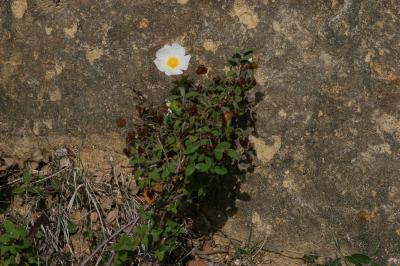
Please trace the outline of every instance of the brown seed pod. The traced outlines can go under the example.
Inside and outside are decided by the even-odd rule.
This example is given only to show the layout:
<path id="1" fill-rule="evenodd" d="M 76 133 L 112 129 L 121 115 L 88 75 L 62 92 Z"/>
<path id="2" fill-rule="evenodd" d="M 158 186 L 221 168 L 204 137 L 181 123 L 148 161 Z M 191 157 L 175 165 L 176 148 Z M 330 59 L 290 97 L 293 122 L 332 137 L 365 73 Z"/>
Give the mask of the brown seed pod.
<path id="1" fill-rule="evenodd" d="M 128 143 L 133 142 L 136 136 L 136 135 L 135 131 L 130 131 L 127 133 L 126 142 Z"/>
<path id="2" fill-rule="evenodd" d="M 146 109 L 142 106 L 138 105 L 140 106 L 136 106 L 136 109 L 140 117 L 141 116 L 144 114 L 144 113 Z"/>
<path id="3" fill-rule="evenodd" d="M 147 129 L 145 127 L 141 127 L 137 129 L 137 133 L 139 137 L 144 137 L 147 133 Z"/>
<path id="4" fill-rule="evenodd" d="M 226 111 L 222 113 L 222 117 L 224 122 L 226 123 L 224 124 L 230 124 L 232 120 L 233 116 L 233 113 L 229 111 Z"/>
<path id="5" fill-rule="evenodd" d="M 126 126 L 126 120 L 124 118 L 120 117 L 116 120 L 117 127 L 118 126 L 120 128 L 122 128 Z"/>
<path id="6" fill-rule="evenodd" d="M 199 65 L 196 71 L 196 74 L 201 75 L 203 75 L 207 73 L 208 69 L 208 68 L 204 66 L 206 65 L 201 64 L 203 65 Z"/>

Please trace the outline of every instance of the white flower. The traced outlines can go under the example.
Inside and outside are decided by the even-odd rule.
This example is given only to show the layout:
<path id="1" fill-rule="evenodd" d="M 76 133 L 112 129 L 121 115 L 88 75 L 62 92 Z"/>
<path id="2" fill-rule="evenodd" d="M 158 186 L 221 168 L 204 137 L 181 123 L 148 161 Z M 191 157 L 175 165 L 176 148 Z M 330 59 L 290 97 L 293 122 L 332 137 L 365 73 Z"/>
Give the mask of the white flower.
<path id="1" fill-rule="evenodd" d="M 166 100 L 166 105 L 168 109 L 167 113 L 170 114 L 172 114 L 172 109 L 171 111 L 170 106 L 171 104 L 169 100 Z"/>
<path id="2" fill-rule="evenodd" d="M 179 75 L 183 73 L 183 71 L 187 70 L 191 55 L 185 55 L 185 49 L 180 45 L 176 43 L 171 44 L 173 45 L 166 45 L 158 50 L 156 53 L 156 58 L 154 62 L 159 70 L 163 72 L 168 76 L 173 75 Z"/>

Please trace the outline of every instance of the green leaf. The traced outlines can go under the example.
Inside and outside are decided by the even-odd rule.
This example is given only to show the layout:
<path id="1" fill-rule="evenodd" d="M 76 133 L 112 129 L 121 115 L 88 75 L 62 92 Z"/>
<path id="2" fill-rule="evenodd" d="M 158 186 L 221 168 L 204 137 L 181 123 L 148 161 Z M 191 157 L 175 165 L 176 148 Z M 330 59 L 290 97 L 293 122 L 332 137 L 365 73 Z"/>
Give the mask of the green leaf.
<path id="1" fill-rule="evenodd" d="M 169 102 L 173 101 L 180 98 L 180 96 L 176 95 L 172 95 L 168 97 Z"/>
<path id="2" fill-rule="evenodd" d="M 175 223 L 175 221 L 171 219 L 167 219 L 166 221 L 165 228 L 165 232 L 176 232 L 178 225 L 176 221 Z"/>
<path id="3" fill-rule="evenodd" d="M 198 150 L 201 145 L 198 143 L 190 143 L 186 148 L 184 152 L 185 155 L 191 154 Z"/>
<path id="4" fill-rule="evenodd" d="M 237 60 L 229 59 L 228 61 L 231 66 L 237 66 L 239 63 Z"/>
<path id="5" fill-rule="evenodd" d="M 335 246 L 337 250 L 338 251 L 340 252 L 341 251 L 340 244 L 335 234 L 332 236 L 332 241 L 333 241 Z"/>
<path id="6" fill-rule="evenodd" d="M 244 57 L 245 56 L 249 55 L 253 53 L 253 49 L 246 49 L 243 53 Z"/>
<path id="7" fill-rule="evenodd" d="M 190 164 L 186 166 L 185 171 L 185 176 L 187 177 L 191 175 L 192 175 L 195 170 L 195 167 L 192 165 Z"/>
<path id="8" fill-rule="evenodd" d="M 158 171 L 153 171 L 149 173 L 149 178 L 155 181 L 160 181 L 160 175 Z"/>
<path id="9" fill-rule="evenodd" d="M 181 123 L 181 121 L 180 120 L 176 120 L 173 127 L 175 129 L 173 130 L 177 130 L 176 131 L 180 129 Z"/>
<path id="10" fill-rule="evenodd" d="M 217 160 L 221 160 L 223 157 L 223 150 L 219 149 L 215 149 L 214 151 L 214 155 Z"/>
<path id="11" fill-rule="evenodd" d="M 20 194 L 25 192 L 26 190 L 25 191 L 25 186 L 23 185 L 21 186 L 15 187 L 12 191 L 13 194 Z"/>
<path id="12" fill-rule="evenodd" d="M 0 243 L 5 245 L 8 244 L 11 239 L 10 238 L 8 234 L 2 234 L 4 235 L 0 235 Z"/>
<path id="13" fill-rule="evenodd" d="M 219 143 L 216 147 L 216 149 L 219 149 L 224 150 L 230 148 L 230 143 L 226 142 L 223 142 Z"/>
<path id="14" fill-rule="evenodd" d="M 200 162 L 204 161 L 205 157 L 206 157 L 204 153 L 203 155 L 202 153 L 198 155 L 197 161 Z"/>
<path id="15" fill-rule="evenodd" d="M 200 187 L 198 190 L 198 193 L 197 193 L 199 197 L 202 197 L 206 195 L 206 193 L 204 187 Z"/>
<path id="16" fill-rule="evenodd" d="M 149 246 L 149 239 L 147 235 L 144 235 L 142 238 L 141 242 L 144 246 L 146 250 Z"/>
<path id="17" fill-rule="evenodd" d="M 171 101 L 169 107 L 170 110 L 174 113 L 178 115 L 180 115 L 182 110 L 182 109 L 179 103 L 175 101 Z"/>
<path id="18" fill-rule="evenodd" d="M 139 245 L 140 241 L 138 238 L 130 238 L 127 234 L 123 234 L 120 238 L 118 242 L 114 245 L 113 249 L 116 251 L 132 251 Z"/>
<path id="19" fill-rule="evenodd" d="M 363 254 L 353 254 L 350 256 L 346 256 L 343 258 L 347 261 L 352 263 L 356 265 L 360 265 L 367 264 L 371 262 L 371 258 L 370 257 Z"/>
<path id="20" fill-rule="evenodd" d="M 14 231 L 11 234 L 10 232 L 10 237 L 11 237 L 15 239 L 21 239 L 27 236 L 28 233 L 26 229 L 24 228 L 16 227 Z"/>
<path id="21" fill-rule="evenodd" d="M 352 254 L 351 257 L 356 260 L 360 263 L 363 264 L 367 264 L 371 262 L 371 258 L 369 256 L 362 254 Z"/>
<path id="22" fill-rule="evenodd" d="M 166 253 L 166 251 L 164 250 L 156 250 L 155 253 L 155 255 L 160 262 L 164 260 Z"/>
<path id="23" fill-rule="evenodd" d="M 238 104 L 235 102 L 232 103 L 232 104 L 235 110 L 238 110 L 239 108 Z"/>
<path id="24" fill-rule="evenodd" d="M 232 149 L 227 149 L 226 151 L 229 157 L 230 157 L 235 160 L 240 160 L 240 157 L 236 151 Z"/>
<path id="25" fill-rule="evenodd" d="M 222 166 L 215 166 L 214 169 L 213 169 L 216 174 L 221 175 L 226 175 L 228 172 L 226 168 Z"/>
<path id="26" fill-rule="evenodd" d="M 158 242 L 160 240 L 160 236 L 161 236 L 163 230 L 159 228 L 154 228 L 151 230 L 151 234 L 153 242 L 153 243 L 156 242 Z"/>
<path id="27" fill-rule="evenodd" d="M 169 169 L 167 168 L 169 167 L 165 167 L 161 175 L 161 179 L 163 180 L 167 180 L 167 179 L 171 173 Z"/>
<path id="28" fill-rule="evenodd" d="M 336 259 L 330 262 L 329 262 L 327 266 L 339 266 L 340 264 L 340 262 L 341 258 L 336 258 Z"/>
<path id="29" fill-rule="evenodd" d="M 28 263 L 34 265 L 40 265 L 37 257 L 35 256 L 30 256 L 28 259 Z"/>
<path id="30" fill-rule="evenodd" d="M 242 101 L 242 97 L 240 96 L 236 96 L 238 95 L 234 96 L 234 98 L 235 102 L 241 103 L 240 102 Z"/>
<path id="31" fill-rule="evenodd" d="M 18 249 L 21 250 L 25 250 L 30 248 L 32 246 L 30 242 L 26 240 L 22 241 L 22 244 L 17 244 L 13 245 Z"/>
<path id="32" fill-rule="evenodd" d="M 78 227 L 73 223 L 69 221 L 68 220 L 67 229 L 69 234 L 72 235 L 76 233 L 78 231 Z"/>
<path id="33" fill-rule="evenodd" d="M 31 187 L 29 187 L 28 190 L 29 193 L 39 195 L 40 193 L 39 189 L 37 187 L 33 186 Z"/>
<path id="34" fill-rule="evenodd" d="M 205 162 L 209 169 L 213 164 L 214 160 L 210 157 L 206 156 L 208 157 L 205 157 Z"/>
<path id="35" fill-rule="evenodd" d="M 189 98 L 194 97 L 199 95 L 199 93 L 195 91 L 191 91 L 186 94 L 186 98 Z"/>
<path id="36" fill-rule="evenodd" d="M 14 223 L 8 220 L 6 220 L 3 222 L 3 226 L 5 230 L 7 233 L 11 233 L 15 231 L 16 229 L 16 227 Z"/>
<path id="37" fill-rule="evenodd" d="M 199 170 L 201 172 L 207 172 L 209 168 L 209 167 L 210 166 L 205 163 L 198 163 L 200 164 L 196 164 L 195 168 Z"/>
<path id="38" fill-rule="evenodd" d="M 238 86 L 237 85 L 234 89 L 234 91 L 235 95 L 240 96 L 242 91 L 241 92 L 241 88 Z"/>
<path id="39" fill-rule="evenodd" d="M 193 143 L 198 140 L 198 136 L 194 135 L 189 135 L 191 136 L 188 136 L 186 141 L 185 142 L 186 145 L 189 145 L 189 143 Z"/>
<path id="40" fill-rule="evenodd" d="M 28 169 L 25 169 L 23 172 L 23 174 L 22 179 L 24 183 L 28 183 L 30 179 L 30 173 Z"/>
<path id="41" fill-rule="evenodd" d="M 185 97 L 186 92 L 184 87 L 179 87 L 180 95 L 183 97 Z"/>
<path id="42" fill-rule="evenodd" d="M 171 213 L 176 214 L 177 214 L 178 211 L 177 208 L 176 204 L 172 205 L 170 205 L 168 209 Z"/>
<path id="43" fill-rule="evenodd" d="M 211 131 L 211 133 L 212 135 L 217 137 L 221 135 L 221 132 L 218 130 L 215 129 Z"/>
<path id="44" fill-rule="evenodd" d="M 240 53 L 238 52 L 236 52 L 232 57 L 232 59 L 236 59 L 234 60 L 239 59 L 242 57 Z"/>

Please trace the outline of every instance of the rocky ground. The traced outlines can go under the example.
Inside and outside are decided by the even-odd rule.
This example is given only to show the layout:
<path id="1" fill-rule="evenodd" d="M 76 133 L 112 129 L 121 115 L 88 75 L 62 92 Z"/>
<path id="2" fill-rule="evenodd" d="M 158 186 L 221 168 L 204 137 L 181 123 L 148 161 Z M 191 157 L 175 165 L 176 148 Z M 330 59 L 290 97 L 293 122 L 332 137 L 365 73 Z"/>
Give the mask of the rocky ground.
<path id="1" fill-rule="evenodd" d="M 134 107 L 138 102 L 137 91 L 156 104 L 162 102 L 172 79 L 157 70 L 152 61 L 157 49 L 168 43 L 180 42 L 192 56 L 189 73 L 194 74 L 198 64 L 205 64 L 210 70 L 207 78 L 221 71 L 234 48 L 253 48 L 259 67 L 255 73 L 258 82 L 257 133 L 252 138 L 257 154 L 256 166 L 241 188 L 242 194 L 228 211 L 223 205 L 207 210 L 208 218 L 221 234 L 227 235 L 229 239 L 248 240 L 251 231 L 253 243 L 262 243 L 265 250 L 284 255 L 289 262 L 278 262 L 274 265 L 296 265 L 288 256 L 298 261 L 306 253 L 314 252 L 325 257 L 335 255 L 335 248 L 329 241 L 335 233 L 346 252 L 374 253 L 379 265 L 399 265 L 400 218 L 398 210 L 400 203 L 399 159 L 400 137 L 400 97 L 399 40 L 400 6 L 398 1 L 350 0 L 312 1 L 280 0 L 225 0 L 205 1 L 183 0 L 128 0 L 124 1 L 98 0 L 4 0 L 0 5 L 0 151 L 3 158 L 30 159 L 38 149 L 53 151 L 65 146 L 76 148 L 92 169 L 124 164 L 122 152 L 125 132 L 114 125 L 117 117 L 125 117 L 130 128 L 137 115 Z"/>

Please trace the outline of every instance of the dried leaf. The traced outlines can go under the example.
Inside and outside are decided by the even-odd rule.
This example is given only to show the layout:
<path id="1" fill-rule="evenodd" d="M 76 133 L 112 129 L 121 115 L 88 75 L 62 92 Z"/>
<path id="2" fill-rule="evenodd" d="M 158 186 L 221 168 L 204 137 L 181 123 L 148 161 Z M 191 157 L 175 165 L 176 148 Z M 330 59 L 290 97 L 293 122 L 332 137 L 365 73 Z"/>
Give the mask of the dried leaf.
<path id="1" fill-rule="evenodd" d="M 51 170 L 49 166 L 50 165 L 44 165 L 40 170 L 39 174 L 45 176 L 47 176 L 51 174 Z"/>
<path id="2" fill-rule="evenodd" d="M 128 187 L 130 191 L 134 194 L 137 194 L 139 192 L 139 188 L 136 183 L 135 180 L 131 179 L 130 181 L 129 179 Z"/>
<path id="3" fill-rule="evenodd" d="M 111 209 L 112 202 L 111 198 L 107 197 L 102 197 L 104 198 L 101 198 L 99 202 L 100 202 L 100 205 L 102 209 L 106 211 L 110 209 Z"/>
<path id="4" fill-rule="evenodd" d="M 97 212 L 92 212 L 90 215 L 90 219 L 92 223 L 96 223 L 98 219 L 98 216 Z"/>
<path id="5" fill-rule="evenodd" d="M 36 150 L 33 154 L 31 160 L 35 162 L 39 162 L 43 160 L 44 158 L 42 152 L 40 150 Z"/>
<path id="6" fill-rule="evenodd" d="M 62 169 L 67 168 L 71 166 L 72 164 L 71 160 L 67 157 L 65 157 L 67 156 L 63 157 L 60 159 L 59 166 Z"/>
<path id="7" fill-rule="evenodd" d="M 106 223 L 109 224 L 113 223 L 118 217 L 118 210 L 116 209 L 112 209 L 114 210 L 111 210 L 108 214 L 106 218 Z"/>
<path id="8" fill-rule="evenodd" d="M 186 265 L 189 266 L 207 266 L 209 265 L 207 261 L 203 260 L 192 260 L 188 261 Z"/>
<path id="9" fill-rule="evenodd" d="M 3 162 L 4 160 L 4 164 L 6 167 L 10 167 L 16 164 L 17 163 L 15 159 L 11 158 L 2 158 Z"/>
<path id="10" fill-rule="evenodd" d="M 31 170 L 35 170 L 39 167 L 39 163 L 37 162 L 29 162 L 29 169 Z"/>

